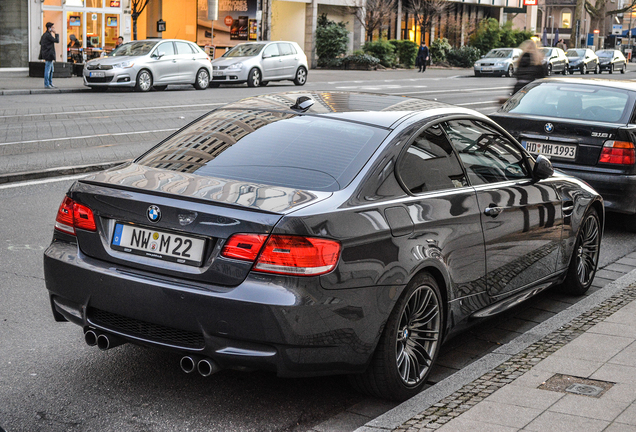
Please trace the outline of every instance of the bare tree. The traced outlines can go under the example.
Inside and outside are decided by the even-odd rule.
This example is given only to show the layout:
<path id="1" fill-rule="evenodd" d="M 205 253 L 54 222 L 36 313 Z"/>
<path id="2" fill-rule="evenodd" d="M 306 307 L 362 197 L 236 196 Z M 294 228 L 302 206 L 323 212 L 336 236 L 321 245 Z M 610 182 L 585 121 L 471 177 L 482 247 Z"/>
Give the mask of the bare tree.
<path id="1" fill-rule="evenodd" d="M 434 20 L 442 14 L 448 9 L 453 6 L 453 3 L 446 0 L 411 0 L 408 9 L 413 15 L 415 21 L 420 28 L 421 36 L 421 42 L 425 42 L 425 33 L 431 29 Z"/>
<path id="2" fill-rule="evenodd" d="M 629 4 L 623 8 L 607 11 L 607 0 L 595 0 L 594 4 L 589 0 L 577 0 L 577 2 L 572 23 L 580 22 L 581 21 L 584 9 L 590 16 L 590 28 L 601 30 L 601 27 L 604 23 L 606 17 L 630 11 L 636 6 L 636 0 L 631 0 Z"/>
<path id="3" fill-rule="evenodd" d="M 150 0 L 131 0 L 131 15 L 133 23 L 133 40 L 137 40 L 137 20 L 147 5 Z"/>
<path id="4" fill-rule="evenodd" d="M 356 19 L 362 26 L 365 29 L 366 39 L 371 42 L 373 33 L 377 30 L 381 30 L 384 23 L 388 20 L 390 20 L 391 14 L 395 12 L 397 0 L 366 0 L 366 4 L 364 7 L 348 6 L 348 12 L 354 15 Z"/>

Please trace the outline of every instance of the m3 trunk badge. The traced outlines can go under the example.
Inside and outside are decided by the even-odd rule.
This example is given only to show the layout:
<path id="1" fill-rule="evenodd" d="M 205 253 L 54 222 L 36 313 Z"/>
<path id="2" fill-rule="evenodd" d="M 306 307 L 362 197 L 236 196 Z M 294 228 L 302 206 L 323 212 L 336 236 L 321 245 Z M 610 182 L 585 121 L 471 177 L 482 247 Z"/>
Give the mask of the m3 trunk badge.
<path id="1" fill-rule="evenodd" d="M 154 223 L 158 222 L 161 218 L 161 211 L 159 207 L 155 205 L 152 205 L 148 207 L 147 212 L 147 217 L 149 221 Z"/>

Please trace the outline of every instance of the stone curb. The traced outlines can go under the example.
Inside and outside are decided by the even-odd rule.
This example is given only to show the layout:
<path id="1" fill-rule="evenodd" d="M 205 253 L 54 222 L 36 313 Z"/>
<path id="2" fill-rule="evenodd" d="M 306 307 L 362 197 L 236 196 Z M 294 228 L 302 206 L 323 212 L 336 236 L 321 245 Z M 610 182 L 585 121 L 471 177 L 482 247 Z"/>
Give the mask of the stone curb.
<path id="1" fill-rule="evenodd" d="M 400 432 L 423 431 L 436 429 L 476 404 L 487 396 L 520 376 L 541 360 L 581 334 L 597 322 L 602 320 L 631 301 L 636 300 L 636 289 L 625 289 L 636 282 L 636 270 L 633 270 L 565 310 L 536 326 L 528 332 L 518 337 L 398 406 L 355 430 L 355 432 L 375 432 L 396 430 Z M 624 293 L 630 299 L 620 299 Z"/>
<path id="2" fill-rule="evenodd" d="M 41 88 L 43 89 L 14 89 L 0 90 L 0 95 L 12 96 L 17 95 L 42 94 L 70 93 L 90 92 L 91 90 L 88 88 L 65 88 L 47 89 Z"/>
<path id="3" fill-rule="evenodd" d="M 130 161 L 129 159 L 120 161 L 97 164 L 86 165 L 66 167 L 59 167 L 35 171 L 5 174 L 0 174 L 0 184 L 4 184 L 14 182 L 54 177 L 86 173 L 103 170 L 117 166 Z"/>

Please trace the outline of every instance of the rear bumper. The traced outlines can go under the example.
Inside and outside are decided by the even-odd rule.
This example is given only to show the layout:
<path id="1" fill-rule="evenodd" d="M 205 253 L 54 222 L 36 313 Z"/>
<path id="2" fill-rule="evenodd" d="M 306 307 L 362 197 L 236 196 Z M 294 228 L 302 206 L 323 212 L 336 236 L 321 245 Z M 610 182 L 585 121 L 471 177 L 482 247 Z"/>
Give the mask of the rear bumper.
<path id="1" fill-rule="evenodd" d="M 593 187 L 604 199 L 606 210 L 616 212 L 630 214 L 636 214 L 636 175 L 616 174 L 594 171 L 585 171 L 562 166 L 558 164 L 554 164 L 555 168 L 568 174 L 579 178 L 585 181 Z"/>
<path id="2" fill-rule="evenodd" d="M 211 286 L 207 289 L 174 280 L 157 277 L 89 258 L 79 252 L 76 244 L 57 241 L 51 244 L 44 254 L 44 272 L 54 314 L 58 320 L 63 318 L 84 327 L 88 326 L 120 336 L 129 342 L 212 358 L 223 368 L 250 368 L 276 371 L 279 376 L 309 376 L 363 371 L 370 360 L 383 326 L 400 292 L 402 287 L 383 286 L 335 291 L 322 289 L 318 278 L 307 278 L 307 284 L 299 287 L 298 280 L 277 276 L 251 275 L 240 285 L 232 289 Z"/>

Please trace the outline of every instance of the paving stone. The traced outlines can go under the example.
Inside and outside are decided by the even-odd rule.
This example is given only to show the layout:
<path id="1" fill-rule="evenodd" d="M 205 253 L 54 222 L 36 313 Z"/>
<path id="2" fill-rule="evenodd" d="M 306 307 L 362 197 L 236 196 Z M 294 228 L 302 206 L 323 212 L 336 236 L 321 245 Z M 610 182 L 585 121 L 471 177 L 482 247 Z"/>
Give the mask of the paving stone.
<path id="1" fill-rule="evenodd" d="M 563 394 L 534 388 L 526 388 L 519 386 L 505 386 L 487 398 L 486 401 L 493 402 L 504 403 L 524 407 L 542 410 L 546 410 L 564 396 Z"/>
<path id="2" fill-rule="evenodd" d="M 602 362 L 592 361 L 567 357 L 567 356 L 562 357 L 555 354 L 543 360 L 535 366 L 536 370 L 545 371 L 570 375 L 581 377 L 588 377 L 598 370 L 604 363 Z"/>
<path id="3" fill-rule="evenodd" d="M 619 423 L 627 424 L 629 425 L 636 426 L 636 404 L 632 403 L 616 420 L 616 422 Z"/>
<path id="4" fill-rule="evenodd" d="M 592 379 L 635 385 L 636 385 L 636 368 L 628 366 L 611 364 L 606 364 L 589 377 Z"/>
<path id="5" fill-rule="evenodd" d="M 595 419 L 576 416 L 548 411 L 542 414 L 530 424 L 526 426 L 524 430 L 542 432 L 550 431 L 569 432 L 598 432 L 602 431 L 609 425 L 608 421 L 599 420 Z"/>
<path id="6" fill-rule="evenodd" d="M 559 401 L 549 408 L 549 411 L 562 413 L 587 418 L 593 418 L 599 420 L 614 421 L 629 405 L 629 403 L 615 400 L 600 398 L 594 398 L 586 396 L 568 394 L 563 397 Z"/>

